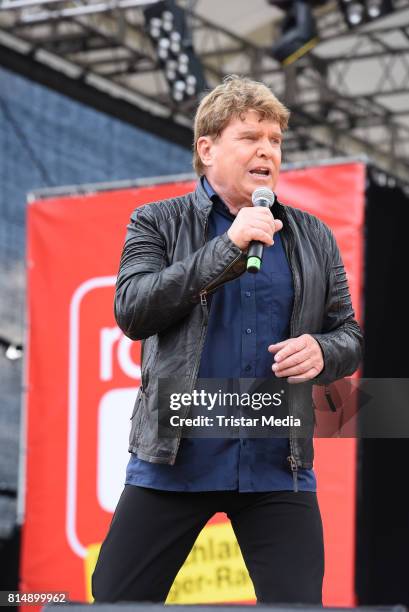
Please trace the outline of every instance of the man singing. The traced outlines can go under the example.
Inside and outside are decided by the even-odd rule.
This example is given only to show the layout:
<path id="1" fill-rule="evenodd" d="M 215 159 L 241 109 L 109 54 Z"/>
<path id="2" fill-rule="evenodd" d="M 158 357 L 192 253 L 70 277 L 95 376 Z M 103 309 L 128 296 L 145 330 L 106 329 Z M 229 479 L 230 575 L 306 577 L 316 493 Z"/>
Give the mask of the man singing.
<path id="1" fill-rule="evenodd" d="M 324 567 L 322 525 L 316 494 L 312 438 L 298 437 L 290 427 L 288 438 L 183 438 L 180 431 L 168 438 L 158 436 L 158 379 L 177 378 L 185 393 L 191 393 L 198 379 L 282 378 L 296 385 L 301 381 L 328 383 L 355 372 L 361 356 L 361 333 L 354 316 L 344 268 L 333 234 L 318 218 L 276 201 L 269 207 L 252 205 L 252 193 L 261 187 L 274 191 L 280 172 L 282 139 L 290 113 L 264 84 L 233 76 L 228 78 L 202 99 L 195 117 L 194 166 L 199 178 L 195 192 L 139 207 L 132 214 L 120 264 L 115 301 L 116 321 L 125 334 L 133 340 L 142 340 L 142 379 L 132 418 L 126 484 L 101 550 L 93 577 L 93 592 L 96 602 L 143 601 L 164 602 L 175 577 L 205 524 L 217 512 L 225 512 L 230 519 L 259 602 L 321 604 Z M 246 271 L 247 251 L 252 240 L 265 244 L 262 266 L 256 275 Z M 296 400 L 291 407 L 295 416 L 302 411 Z"/>

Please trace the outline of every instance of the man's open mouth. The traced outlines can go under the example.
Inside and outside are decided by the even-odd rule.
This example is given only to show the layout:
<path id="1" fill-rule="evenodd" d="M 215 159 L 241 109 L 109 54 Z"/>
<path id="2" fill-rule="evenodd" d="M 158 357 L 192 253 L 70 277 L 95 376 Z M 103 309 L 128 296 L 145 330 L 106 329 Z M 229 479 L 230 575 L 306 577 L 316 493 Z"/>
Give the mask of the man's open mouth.
<path id="1" fill-rule="evenodd" d="M 250 170 L 250 172 L 252 175 L 261 176 L 269 176 L 270 174 L 270 170 L 267 168 L 261 167 L 257 167 L 257 168 Z"/>

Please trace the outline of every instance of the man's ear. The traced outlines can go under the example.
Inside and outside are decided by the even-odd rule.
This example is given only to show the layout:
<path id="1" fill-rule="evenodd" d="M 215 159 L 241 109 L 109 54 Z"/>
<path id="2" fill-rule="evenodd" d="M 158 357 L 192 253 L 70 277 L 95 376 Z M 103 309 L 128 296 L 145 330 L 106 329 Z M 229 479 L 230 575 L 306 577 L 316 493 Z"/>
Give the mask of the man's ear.
<path id="1" fill-rule="evenodd" d="M 214 149 L 213 151 L 214 142 L 212 138 L 208 136 L 201 136 L 197 142 L 197 152 L 202 162 L 205 167 L 209 167 L 213 165 Z"/>

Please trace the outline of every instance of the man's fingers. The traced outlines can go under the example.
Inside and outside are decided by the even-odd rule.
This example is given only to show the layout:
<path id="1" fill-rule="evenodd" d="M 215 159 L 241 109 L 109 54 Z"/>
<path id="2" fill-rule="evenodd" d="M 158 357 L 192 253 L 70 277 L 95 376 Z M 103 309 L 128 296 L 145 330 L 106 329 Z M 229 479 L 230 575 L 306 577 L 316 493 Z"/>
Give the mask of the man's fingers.
<path id="1" fill-rule="evenodd" d="M 281 220 L 275 219 L 274 218 L 275 231 L 279 231 L 283 228 L 283 224 Z"/>
<path id="2" fill-rule="evenodd" d="M 287 369 L 291 367 L 296 366 L 302 363 L 310 357 L 310 353 L 307 349 L 303 349 L 299 351 L 290 355 L 285 359 L 281 359 L 280 361 L 273 364 L 273 369 L 274 371 L 278 370 Z"/>
<path id="3" fill-rule="evenodd" d="M 273 224 L 266 222 L 268 221 L 262 220 L 257 221 L 257 226 L 256 224 L 252 225 L 250 222 L 249 227 L 249 228 L 253 227 L 255 228 L 264 230 L 267 233 L 271 235 L 273 233 L 274 229 L 274 228 Z"/>
<path id="4" fill-rule="evenodd" d="M 312 360 L 308 359 L 295 366 L 278 369 L 273 369 L 277 377 L 303 376 L 313 367 Z"/>
<path id="5" fill-rule="evenodd" d="M 289 341 L 285 341 L 276 345 L 270 345 L 275 348 L 271 352 L 276 353 L 274 358 L 275 362 L 280 362 L 287 358 L 291 355 L 298 352 L 303 350 L 306 348 L 306 344 L 304 340 L 299 338 L 294 339 L 290 339 Z M 282 348 L 279 344 L 283 344 Z"/>
<path id="6" fill-rule="evenodd" d="M 245 251 L 251 241 L 256 240 L 262 242 L 269 247 L 274 243 L 273 236 L 275 232 L 281 230 L 283 225 L 281 220 L 275 220 L 270 210 L 263 207 L 244 207 L 238 213 L 227 233 L 231 241 L 242 250 Z"/>
<path id="7" fill-rule="evenodd" d="M 262 220 L 267 222 L 277 231 L 281 230 L 283 226 L 283 222 L 279 219 L 275 219 L 272 214 L 268 210 L 266 214 L 266 209 L 261 207 L 257 207 L 254 215 L 249 218 L 254 219 Z"/>
<path id="8" fill-rule="evenodd" d="M 272 370 L 278 378 L 283 378 L 292 379 L 291 382 L 301 382 L 316 377 L 322 370 L 324 366 L 322 352 L 317 341 L 307 334 L 295 338 L 289 339 L 269 346 L 268 350 L 275 354 Z"/>
<path id="9" fill-rule="evenodd" d="M 268 347 L 268 351 L 274 353 L 278 352 L 281 349 L 289 343 L 293 339 L 288 339 L 278 343 L 269 345 Z"/>
<path id="10" fill-rule="evenodd" d="M 252 228 L 250 232 L 249 230 L 249 235 L 250 237 L 249 242 L 253 241 L 254 240 L 262 242 L 268 246 L 271 246 L 274 242 L 271 233 L 264 231 L 264 229 L 258 228 Z"/>

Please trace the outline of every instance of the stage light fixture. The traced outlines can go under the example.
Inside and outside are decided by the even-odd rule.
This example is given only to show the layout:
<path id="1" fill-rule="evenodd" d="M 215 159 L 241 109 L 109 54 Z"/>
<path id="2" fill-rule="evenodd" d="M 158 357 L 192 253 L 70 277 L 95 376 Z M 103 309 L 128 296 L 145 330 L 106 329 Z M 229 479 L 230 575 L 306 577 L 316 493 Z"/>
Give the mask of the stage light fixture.
<path id="1" fill-rule="evenodd" d="M 21 348 L 13 345 L 10 345 L 7 349 L 5 353 L 6 358 L 12 361 L 14 361 L 22 357 L 23 352 Z"/>
<path id="2" fill-rule="evenodd" d="M 371 19 L 376 19 L 392 12 L 393 8 L 391 0 L 367 0 L 366 4 L 367 8 L 368 17 Z"/>
<path id="3" fill-rule="evenodd" d="M 275 4 L 287 12 L 281 26 L 281 36 L 277 43 L 274 44 L 271 51 L 274 58 L 284 65 L 289 65 L 301 57 L 313 48 L 319 42 L 315 21 L 310 4 L 307 0 L 295 0 L 291 2 L 270 2 L 270 4 Z"/>
<path id="4" fill-rule="evenodd" d="M 23 346 L 21 345 L 15 344 L 11 342 L 7 339 L 3 337 L 0 337 L 0 346 L 3 351 L 6 358 L 12 361 L 16 360 L 22 357 L 23 353 Z"/>
<path id="5" fill-rule="evenodd" d="M 349 28 L 354 28 L 384 16 L 393 12 L 394 8 L 391 0 L 338 0 L 338 4 L 343 14 L 345 21 Z"/>
<path id="6" fill-rule="evenodd" d="M 144 9 L 144 15 L 146 31 L 155 47 L 160 64 L 164 71 L 165 77 L 169 86 L 172 99 L 178 103 L 194 98 L 207 87 L 201 63 L 194 51 L 190 33 L 186 21 L 186 12 L 176 4 L 175 0 L 162 0 Z"/>
<path id="7" fill-rule="evenodd" d="M 352 26 L 356 26 L 362 23 L 365 19 L 365 8 L 361 3 L 353 1 L 355 2 L 349 2 L 346 7 L 347 17 L 349 22 Z"/>

